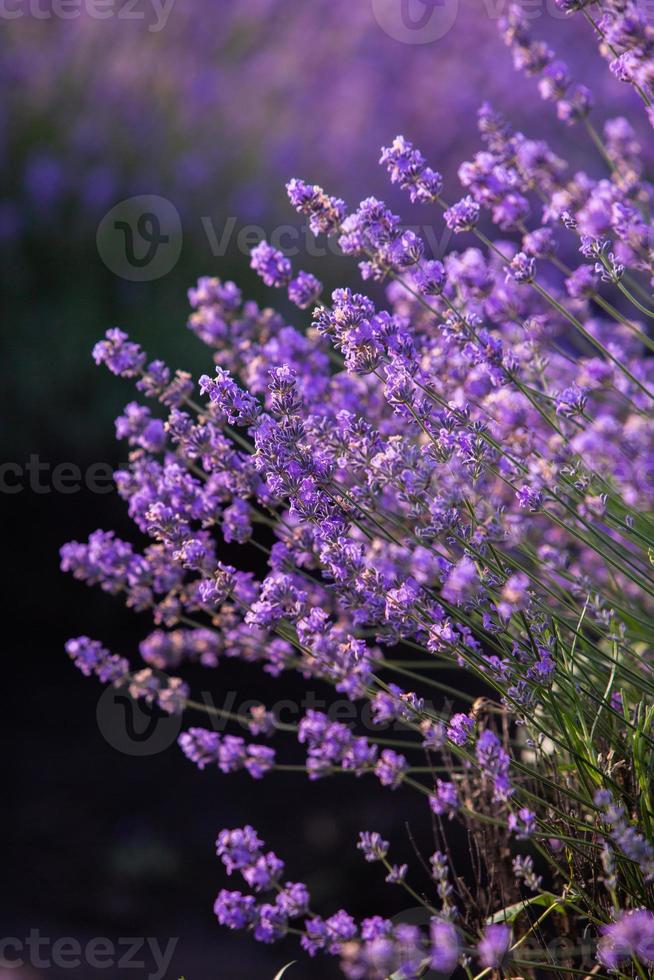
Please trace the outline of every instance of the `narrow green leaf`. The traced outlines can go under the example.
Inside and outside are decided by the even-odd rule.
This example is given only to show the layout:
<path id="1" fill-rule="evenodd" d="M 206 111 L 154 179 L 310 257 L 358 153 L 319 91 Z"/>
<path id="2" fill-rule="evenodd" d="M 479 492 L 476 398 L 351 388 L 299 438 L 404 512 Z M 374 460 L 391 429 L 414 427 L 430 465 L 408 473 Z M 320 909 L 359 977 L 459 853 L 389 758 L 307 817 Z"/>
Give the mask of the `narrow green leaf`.
<path id="1" fill-rule="evenodd" d="M 549 892 L 543 892 L 531 898 L 513 904 L 497 912 L 486 920 L 487 924 L 494 924 L 502 922 L 514 922 L 520 914 L 526 907 L 535 906 L 551 906 L 562 913 L 565 909 L 565 900 Z"/>

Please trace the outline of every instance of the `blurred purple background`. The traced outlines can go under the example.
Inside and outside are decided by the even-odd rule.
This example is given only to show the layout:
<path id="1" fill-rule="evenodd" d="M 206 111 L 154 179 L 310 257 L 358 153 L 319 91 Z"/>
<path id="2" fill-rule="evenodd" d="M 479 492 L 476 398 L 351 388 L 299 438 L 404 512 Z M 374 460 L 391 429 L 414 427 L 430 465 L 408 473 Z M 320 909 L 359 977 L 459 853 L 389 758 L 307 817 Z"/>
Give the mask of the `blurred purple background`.
<path id="1" fill-rule="evenodd" d="M 555 121 L 550 107 L 539 102 L 533 83 L 514 74 L 495 29 L 508 0 L 312 0 L 249 0 L 243 3 L 214 3 L 204 0 L 158 0 L 169 5 L 164 11 L 151 0 L 137 0 L 129 12 L 126 0 L 107 0 L 103 20 L 89 13 L 100 0 L 63 0 L 81 15 L 67 19 L 45 16 L 52 0 L 12 0 L 20 15 L 4 23 L 0 66 L 5 94 L 2 123 L 3 235 L 51 234 L 56 238 L 92 234 L 101 214 L 123 196 L 147 193 L 167 195 L 189 221 L 206 214 L 258 221 L 289 219 L 282 182 L 297 174 L 354 197 L 385 188 L 375 166 L 379 146 L 400 131 L 418 143 L 437 167 L 452 175 L 460 159 L 477 145 L 472 119 L 481 101 L 488 98 L 520 125 L 572 145 Z M 593 87 L 601 113 L 613 113 L 630 105 L 629 87 L 616 84 L 603 66 L 584 18 L 563 18 L 552 0 L 529 0 L 534 35 L 550 41 L 564 59 L 574 52 L 575 76 Z"/>

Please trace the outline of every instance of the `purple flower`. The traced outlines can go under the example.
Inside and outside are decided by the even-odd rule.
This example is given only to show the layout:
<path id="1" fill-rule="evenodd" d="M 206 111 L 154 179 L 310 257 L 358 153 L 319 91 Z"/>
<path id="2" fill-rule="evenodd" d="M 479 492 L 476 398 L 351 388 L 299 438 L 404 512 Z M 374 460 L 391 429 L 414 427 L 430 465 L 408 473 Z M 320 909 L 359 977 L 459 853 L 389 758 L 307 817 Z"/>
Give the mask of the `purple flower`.
<path id="1" fill-rule="evenodd" d="M 572 13 L 583 8 L 587 4 L 588 0 L 554 0 L 558 9 L 567 14 Z"/>
<path id="2" fill-rule="evenodd" d="M 253 935 L 256 941 L 267 943 L 272 943 L 281 939 L 286 935 L 287 927 L 287 917 L 283 910 L 277 905 L 266 903 L 258 907 L 254 923 Z"/>
<path id="3" fill-rule="evenodd" d="M 451 782 L 447 782 L 437 779 L 436 784 L 436 793 L 429 795 L 429 804 L 432 811 L 438 815 L 446 815 L 451 819 L 459 808 L 459 800 L 456 786 Z"/>
<path id="4" fill-rule="evenodd" d="M 422 700 L 417 698 L 413 692 L 405 692 L 395 684 L 388 684 L 389 690 L 376 693 L 371 703 L 371 707 L 374 723 L 380 725 L 395 719 L 414 719 L 416 714 L 420 712 L 423 706 Z M 390 601 L 387 597 L 387 609 Z"/>
<path id="5" fill-rule="evenodd" d="M 436 296 L 442 294 L 446 281 L 446 274 L 444 264 L 438 260 L 432 260 L 423 262 L 414 273 L 414 280 L 419 291 L 425 295 L 430 296 Z"/>
<path id="6" fill-rule="evenodd" d="M 273 713 L 266 710 L 265 705 L 255 705 L 250 710 L 250 720 L 248 725 L 250 733 L 255 736 L 260 735 L 264 735 L 268 736 L 274 733 L 275 725 L 275 721 Z"/>
<path id="7" fill-rule="evenodd" d="M 404 880 L 408 871 L 408 864 L 403 864 L 401 865 L 392 865 L 389 872 L 385 878 L 386 883 L 391 884 L 401 884 Z"/>
<path id="8" fill-rule="evenodd" d="M 191 306 L 195 308 L 208 305 L 220 306 L 224 313 L 236 310 L 241 302 L 241 291 L 232 281 L 224 282 L 217 278 L 204 276 L 198 279 L 197 285 L 188 290 L 188 299 Z"/>
<path id="9" fill-rule="evenodd" d="M 609 828 L 609 835 L 614 845 L 639 867 L 645 881 L 650 882 L 654 881 L 654 848 L 649 840 L 631 824 L 623 807 L 617 804 L 609 792 L 605 790 L 598 790 L 595 796 L 595 802 L 597 806 L 604 810 L 604 818 Z"/>
<path id="10" fill-rule="evenodd" d="M 474 716 L 461 713 L 457 713 L 451 717 L 447 730 L 447 738 L 457 746 L 463 746 L 468 740 L 476 724 Z"/>
<path id="11" fill-rule="evenodd" d="M 478 571 L 474 561 L 465 555 L 454 565 L 450 569 L 442 587 L 442 595 L 449 602 L 459 605 L 474 597 L 481 588 Z"/>
<path id="12" fill-rule="evenodd" d="M 555 396 L 556 404 L 556 414 L 571 418 L 583 414 L 588 398 L 588 390 L 580 387 L 576 384 L 573 385 L 560 392 Z"/>
<path id="13" fill-rule="evenodd" d="M 119 376 L 129 378 L 139 374 L 145 363 L 147 357 L 138 344 L 129 341 L 128 335 L 119 329 L 115 328 L 107 331 L 105 335 L 105 340 L 98 342 L 93 349 L 93 357 L 97 365 L 105 364 L 111 372 Z"/>
<path id="14" fill-rule="evenodd" d="M 218 752 L 220 745 L 220 736 L 217 732 L 213 732 L 200 728 L 192 728 L 178 736 L 178 743 L 188 759 L 193 762 L 201 769 L 210 764 L 218 764 Z"/>
<path id="15" fill-rule="evenodd" d="M 424 245 L 421 239 L 411 230 L 406 230 L 396 237 L 388 250 L 387 256 L 390 264 L 396 268 L 403 269 L 415 265 L 422 257 L 424 250 Z"/>
<path id="16" fill-rule="evenodd" d="M 301 404 L 297 389 L 297 373 L 286 364 L 270 370 L 270 383 L 268 387 L 271 394 L 270 402 L 272 412 L 277 415 L 285 416 L 297 414 Z"/>
<path id="17" fill-rule="evenodd" d="M 432 876 L 436 884 L 438 894 L 442 904 L 443 917 L 452 917 L 456 912 L 451 900 L 453 890 L 449 880 L 449 866 L 447 856 L 438 850 L 430 858 Z"/>
<path id="18" fill-rule="evenodd" d="M 380 860 L 388 854 L 389 843 L 381 838 L 380 834 L 376 832 L 360 832 L 357 846 L 363 853 L 366 861 L 371 862 Z"/>
<path id="19" fill-rule="evenodd" d="M 565 281 L 566 290 L 571 298 L 577 299 L 585 297 L 596 291 L 598 283 L 598 276 L 594 273 L 593 268 L 589 265 L 582 265 L 575 269 L 572 273 Z"/>
<path id="20" fill-rule="evenodd" d="M 384 749 L 381 753 L 380 757 L 375 767 L 375 773 L 378 777 L 382 785 L 395 789 L 399 786 L 408 767 L 408 764 L 404 756 L 390 749 Z"/>
<path id="21" fill-rule="evenodd" d="M 476 748 L 476 757 L 483 776 L 492 781 L 493 787 L 493 799 L 499 802 L 507 799 L 513 792 L 509 778 L 510 759 L 507 753 L 503 748 L 497 735 L 488 728 L 482 732 L 477 741 Z"/>
<path id="22" fill-rule="evenodd" d="M 223 511 L 222 526 L 223 534 L 224 538 L 227 543 L 235 541 L 241 544 L 247 541 L 251 537 L 252 531 L 252 526 L 250 518 L 251 514 L 251 510 L 248 504 L 240 498 L 236 498 L 232 504 Z"/>
<path id="23" fill-rule="evenodd" d="M 512 279 L 519 284 L 529 283 L 533 281 L 535 274 L 535 262 L 534 258 L 528 256 L 523 252 L 519 252 L 511 259 L 507 275 L 507 280 Z"/>
<path id="24" fill-rule="evenodd" d="M 377 755 L 377 746 L 368 742 L 365 737 L 358 737 L 352 739 L 349 745 L 344 751 L 342 757 L 342 767 L 344 771 L 352 771 L 358 776 L 369 770 L 374 766 Z"/>
<path id="25" fill-rule="evenodd" d="M 227 873 L 231 875 L 233 871 L 245 868 L 257 861 L 260 856 L 263 843 L 249 824 L 241 828 L 220 831 L 216 843 L 217 854 L 222 860 L 226 868 Z"/>
<path id="26" fill-rule="evenodd" d="M 440 973 L 449 974 L 456 968 L 461 951 L 461 945 L 459 935 L 455 926 L 447 920 L 433 917 L 430 922 L 430 939 L 431 943 L 429 952 L 431 968 Z"/>
<path id="27" fill-rule="evenodd" d="M 345 216 L 345 206 L 343 200 L 328 196 L 319 185 L 310 185 L 300 180 L 293 178 L 286 186 L 290 202 L 297 211 L 309 216 L 311 229 L 315 235 L 322 233 L 331 234 L 337 231 Z"/>
<path id="28" fill-rule="evenodd" d="M 326 935 L 329 952 L 339 952 L 342 943 L 353 939 L 356 935 L 357 931 L 354 919 L 345 911 L 341 909 L 336 913 L 325 921 Z"/>
<path id="29" fill-rule="evenodd" d="M 150 409 L 135 402 L 131 402 L 124 408 L 124 415 L 118 417 L 115 422 L 117 440 L 127 438 L 131 446 L 139 446 L 151 453 L 161 452 L 165 448 L 166 438 L 164 423 L 159 419 L 152 419 Z"/>
<path id="30" fill-rule="evenodd" d="M 258 600 L 252 604 L 244 619 L 246 623 L 260 628 L 267 629 L 275 626 L 282 620 L 287 618 L 293 621 L 300 619 L 306 611 L 307 592 L 298 588 L 291 576 L 278 572 L 272 572 L 265 580 L 261 589 Z"/>
<path id="31" fill-rule="evenodd" d="M 521 808 L 517 813 L 511 812 L 508 817 L 508 829 L 513 833 L 521 840 L 528 839 L 533 833 L 536 828 L 536 815 L 527 808 Z"/>
<path id="32" fill-rule="evenodd" d="M 469 194 L 444 211 L 444 217 L 447 227 L 456 234 L 468 231 L 472 231 L 476 226 L 479 220 L 480 212 L 480 206 Z"/>
<path id="33" fill-rule="evenodd" d="M 394 951 L 398 967 L 396 975 L 404 980 L 418 976 L 425 958 L 424 943 L 424 938 L 419 927 L 405 923 L 399 923 L 395 928 L 395 938 Z"/>
<path id="34" fill-rule="evenodd" d="M 597 956 L 599 962 L 609 970 L 617 970 L 622 962 L 634 956 L 649 967 L 654 967 L 654 913 L 645 909 L 639 909 L 619 913 L 616 921 L 601 928 L 602 937 L 598 943 Z"/>
<path id="35" fill-rule="evenodd" d="M 247 753 L 244 763 L 244 767 L 254 779 L 260 779 L 274 768 L 275 758 L 275 750 L 269 747 L 261 745 L 249 745 L 247 748 Z"/>
<path id="36" fill-rule="evenodd" d="M 279 892 L 276 898 L 276 903 L 289 918 L 293 918 L 306 914 L 310 900 L 309 892 L 303 883 L 296 883 L 286 882 L 284 886 Z"/>
<path id="37" fill-rule="evenodd" d="M 542 877 L 535 873 L 533 859 L 531 856 L 523 856 L 517 855 L 512 862 L 513 871 L 517 880 L 524 882 L 525 886 L 534 892 L 538 891 L 542 884 Z"/>
<path id="38" fill-rule="evenodd" d="M 136 670 L 85 636 L 66 646 L 77 667 L 174 713 L 189 701 L 185 681 L 158 673 L 190 663 L 211 667 L 235 657 L 276 677 L 288 670 L 368 705 L 373 722 L 404 729 L 405 742 L 368 737 L 318 711 L 308 711 L 297 727 L 308 778 L 371 773 L 392 790 L 416 772 L 439 826 L 474 800 L 474 811 L 500 813 L 517 840 L 538 836 L 536 814 L 514 802 L 508 736 L 491 731 L 485 704 L 441 722 L 418 680 L 413 691 L 390 682 L 386 670 L 413 677 L 403 650 L 435 657 L 424 669 L 474 670 L 493 685 L 511 724 L 540 711 L 545 726 L 558 648 L 554 623 L 575 624 L 574 606 L 587 601 L 584 628 L 600 650 L 628 642 L 631 605 L 648 610 L 640 586 L 636 515 L 651 507 L 652 440 L 647 390 L 654 387 L 654 363 L 646 354 L 645 326 L 629 315 L 630 295 L 654 277 L 649 223 L 652 193 L 635 130 L 623 118 L 608 121 L 601 138 L 606 172 L 583 172 L 581 142 L 570 169 L 543 140 L 516 131 L 487 103 L 478 115 L 481 148 L 457 171 L 466 196 L 445 211 L 447 232 L 475 231 L 482 212 L 496 242 L 477 232 L 475 246 L 430 259 L 424 240 L 377 196 L 366 196 L 352 212 L 316 185 L 291 180 L 288 197 L 316 233 L 332 234 L 366 280 L 389 283 L 376 299 L 341 288 L 313 312 L 309 329 L 294 329 L 279 313 L 246 300 L 235 284 L 204 276 L 190 292 L 189 328 L 208 346 L 212 374 L 201 376 L 199 405 L 191 377 L 147 356 L 118 329 L 95 346 L 95 360 L 127 378 L 159 409 L 130 401 L 117 420 L 116 435 L 128 443 L 129 459 L 114 480 L 142 541 L 137 548 L 102 530 L 61 549 L 62 569 L 152 615 L 156 629 L 139 645 L 144 665 Z M 454 970 L 478 918 L 462 905 L 444 852 L 430 858 L 436 909 L 429 947 L 418 927 L 371 918 L 359 929 L 344 909 L 328 919 L 313 917 L 304 885 L 284 882 L 283 864 L 249 826 L 221 832 L 216 847 L 229 875 L 238 870 L 252 891 L 269 901 L 222 891 L 215 906 L 219 920 L 267 944 L 287 935 L 290 919 L 310 915 L 301 941 L 311 956 L 320 950 L 338 955 L 348 980 L 387 976 L 409 979 L 430 967 Z M 622 804 L 602 794 L 596 815 L 604 885 L 632 908 L 605 928 L 602 953 L 614 964 L 628 951 L 648 965 L 651 919 L 635 906 L 654 877 L 654 850 L 628 794 Z M 541 93 L 565 123 L 585 118 L 593 100 L 544 42 L 531 39 L 529 17 L 511 3 L 499 26 L 519 69 L 538 77 Z M 600 25 L 615 74 L 654 98 L 654 32 L 629 1 L 604 4 Z M 261 778 L 275 768 L 275 749 L 232 734 L 191 727 L 178 742 L 196 766 Z M 380 155 L 391 181 L 415 202 L 441 205 L 441 179 L 411 142 L 399 136 Z M 264 240 L 252 251 L 252 268 L 303 310 L 318 301 L 322 285 Z M 602 716 L 601 733 L 619 745 L 636 706 L 628 672 L 641 669 L 626 656 L 617 658 L 611 717 Z M 358 845 L 365 860 L 385 863 L 388 883 L 405 883 L 407 865 L 388 865 L 388 842 L 375 832 L 362 832 Z M 481 938 L 478 955 L 490 970 L 502 966 L 511 940 L 507 924 L 494 923 Z M 540 888 L 531 858 L 504 854 L 516 891 Z M 252 737 L 286 728 L 260 706 L 243 720 Z M 414 750 L 441 752 L 451 777 L 436 780 L 440 767 L 418 766 Z M 482 869 L 482 911 L 494 913 L 493 877 Z M 200 157 L 186 161 L 179 180 L 190 179 Z M 579 243 L 585 266 L 567 271 Z M 609 575 L 599 540 L 612 544 Z M 643 687 L 647 688 L 647 651 L 641 649 Z M 268 555 L 265 569 L 254 558 L 255 546 Z M 385 745 L 407 744 L 406 758 Z M 592 533 L 575 533 L 575 515 Z M 531 764 L 544 763 L 529 741 Z M 337 140 L 330 156 L 347 157 Z M 330 141 L 320 148 L 328 170 Z M 568 696 L 587 698 L 582 685 Z"/>
<path id="39" fill-rule="evenodd" d="M 559 119 L 569 125 L 579 122 L 589 115 L 594 105 L 594 98 L 592 93 L 584 84 L 575 84 L 568 92 L 566 97 L 557 101 L 557 114 Z"/>
<path id="40" fill-rule="evenodd" d="M 238 891 L 230 891 L 223 889 L 218 895 L 214 904 L 214 912 L 220 924 L 231 929 L 242 929 L 252 924 L 256 913 L 256 902 L 254 896 L 244 895 Z"/>
<path id="41" fill-rule="evenodd" d="M 216 667 L 223 649 L 220 635 L 209 629 L 198 629 L 166 631 L 158 629 L 152 632 L 140 643 L 139 648 L 142 659 L 151 666 L 161 670 L 176 669 L 186 660 L 200 663 L 206 667 Z"/>
<path id="42" fill-rule="evenodd" d="M 362 939 L 369 941 L 390 936 L 393 930 L 393 923 L 379 916 L 373 916 L 363 920 L 361 924 L 361 935 Z"/>
<path id="43" fill-rule="evenodd" d="M 445 725 L 441 722 L 432 722 L 425 720 L 420 725 L 423 736 L 423 748 L 438 750 L 444 746 L 447 735 Z"/>
<path id="44" fill-rule="evenodd" d="M 229 773 L 237 771 L 245 765 L 246 753 L 246 748 L 244 740 L 239 737 L 231 735 L 225 735 L 221 740 L 218 750 L 218 766 L 223 773 Z"/>
<path id="45" fill-rule="evenodd" d="M 243 877 L 249 886 L 256 892 L 267 891 L 274 887 L 284 870 L 284 864 L 272 851 L 257 857 L 247 866 L 241 869 Z"/>
<path id="46" fill-rule="evenodd" d="M 509 576 L 501 591 L 501 601 L 498 605 L 498 611 L 503 618 L 508 619 L 516 612 L 527 608 L 530 600 L 529 591 L 531 583 L 528 577 L 525 573 L 519 572 Z"/>
<path id="47" fill-rule="evenodd" d="M 256 247 L 251 250 L 251 260 L 250 265 L 263 280 L 266 285 L 271 287 L 280 288 L 287 285 L 292 275 L 292 267 L 289 259 L 285 257 L 281 251 L 272 247 L 263 239 Z"/>
<path id="48" fill-rule="evenodd" d="M 119 684 L 129 672 L 129 663 L 126 659 L 110 653 L 99 641 L 94 641 L 84 635 L 67 641 L 65 645 L 66 651 L 76 666 L 86 676 L 96 675 L 101 681 Z"/>
<path id="49" fill-rule="evenodd" d="M 326 945 L 328 933 L 327 926 L 324 920 L 317 916 L 311 919 L 305 920 L 304 927 L 305 932 L 300 941 L 302 947 L 312 958 L 320 950 L 324 949 Z"/>
<path id="50" fill-rule="evenodd" d="M 548 101 L 560 101 L 564 96 L 571 83 L 571 79 L 568 67 L 565 62 L 558 60 L 552 62 L 544 68 L 541 79 L 538 86 L 541 98 Z"/>
<path id="51" fill-rule="evenodd" d="M 535 258 L 550 258 L 557 252 L 557 243 L 552 229 L 548 227 L 541 227 L 525 234 L 523 238 L 523 252 Z"/>
<path id="52" fill-rule="evenodd" d="M 480 963 L 483 967 L 494 969 L 501 967 L 509 948 L 511 931 L 507 925 L 501 924 L 492 924 L 487 926 L 477 947 Z"/>
<path id="53" fill-rule="evenodd" d="M 181 678 L 175 677 L 170 677 L 168 681 L 167 685 L 158 691 L 157 703 L 162 710 L 169 714 L 179 714 L 183 711 L 190 696 L 190 688 Z"/>
<path id="54" fill-rule="evenodd" d="M 541 490 L 524 485 L 516 491 L 516 495 L 520 507 L 530 511 L 535 512 L 541 509 L 543 501 L 543 494 Z"/>
<path id="55" fill-rule="evenodd" d="M 200 391 L 209 396 L 210 400 L 226 417 L 229 423 L 244 426 L 252 425 L 259 416 L 261 409 L 258 400 L 238 386 L 227 371 L 217 366 L 215 379 L 204 375 L 199 378 Z"/>
<path id="56" fill-rule="evenodd" d="M 420 151 L 414 148 L 411 142 L 407 140 L 402 136 L 397 136 L 390 147 L 382 148 L 380 163 L 386 167 L 392 183 L 398 183 L 402 189 L 408 191 L 412 202 L 431 203 L 437 200 L 442 188 L 442 176 L 426 166 L 426 162 Z"/>
<path id="57" fill-rule="evenodd" d="M 318 300 L 323 288 L 322 283 L 312 274 L 301 270 L 296 277 L 291 280 L 288 286 L 288 296 L 292 303 L 301 309 L 305 309 L 311 306 Z"/>

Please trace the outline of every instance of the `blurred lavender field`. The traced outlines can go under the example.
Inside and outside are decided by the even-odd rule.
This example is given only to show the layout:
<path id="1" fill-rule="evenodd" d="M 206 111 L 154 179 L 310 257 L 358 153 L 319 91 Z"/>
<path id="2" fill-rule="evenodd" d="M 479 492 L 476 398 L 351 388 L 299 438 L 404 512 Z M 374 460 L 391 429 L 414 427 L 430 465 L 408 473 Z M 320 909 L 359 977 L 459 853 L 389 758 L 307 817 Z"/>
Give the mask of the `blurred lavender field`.
<path id="1" fill-rule="evenodd" d="M 402 0 L 176 0 L 166 12 L 143 0 L 127 15 L 122 0 L 93 17 L 81 1 L 81 16 L 56 17 L 57 7 L 25 0 L 3 18 L 0 69 L 4 97 L 0 115 L 0 265 L 4 297 L 5 394 L 12 413 L 3 413 L 4 457 L 22 466 L 34 452 L 51 467 L 61 461 L 117 463 L 111 421 L 130 394 L 117 380 L 99 379 L 90 359 L 91 344 L 111 325 L 125 326 L 147 349 L 197 373 L 208 364 L 198 340 L 179 329 L 187 315 L 186 290 L 202 273 L 237 279 L 256 300 L 265 295 L 238 240 L 238 229 L 252 222 L 270 237 L 279 224 L 298 225 L 282 186 L 291 176 L 302 176 L 351 201 L 374 192 L 394 201 L 377 161 L 379 148 L 400 131 L 416 142 L 457 191 L 456 166 L 479 148 L 474 113 L 488 99 L 526 133 L 550 138 L 576 164 L 597 170 L 584 140 L 572 141 L 548 104 L 539 102 L 535 84 L 516 74 L 496 32 L 501 0 L 444 0 L 443 15 L 454 20 L 444 35 L 421 44 L 396 16 Z M 285 834 L 299 842 L 298 877 L 312 866 L 332 864 L 332 871 L 312 888 L 327 907 L 345 893 L 348 875 L 364 875 L 354 911 L 366 914 L 375 886 L 352 852 L 340 850 L 359 828 L 351 822 L 366 803 L 359 789 L 337 802 L 324 788 L 279 783 L 263 804 L 244 780 L 225 788 L 190 771 L 174 748 L 147 762 L 123 757 L 104 741 L 94 721 L 98 692 L 73 674 L 62 653 L 62 638 L 85 628 L 119 642 L 133 630 L 133 619 L 100 595 L 78 610 L 79 593 L 58 578 L 57 546 L 102 524 L 119 527 L 123 510 L 114 499 L 84 490 L 71 498 L 27 487 L 2 499 L 8 527 L 16 528 L 7 603 L 21 621 L 21 640 L 9 653 L 10 689 L 18 691 L 12 737 L 17 743 L 8 846 L 5 928 L 17 936 L 34 925 L 81 938 L 102 934 L 182 936 L 174 966 L 190 980 L 270 978 L 295 952 L 254 947 L 246 937 L 219 932 L 208 912 L 222 872 L 205 847 L 215 827 L 246 822 L 256 805 L 259 825 L 281 850 Z M 182 255 L 161 278 L 131 283 L 108 269 L 96 246 L 97 227 L 110 208 L 133 195 L 161 195 L 179 212 L 183 234 Z M 599 121 L 628 110 L 634 93 L 611 78 L 582 17 L 564 21 L 552 1 L 532 5 L 535 35 L 549 40 L 562 58 L 574 48 L 578 79 L 594 89 Z M 115 972 L 33 970 L 24 978 L 118 976 Z M 332 276 L 341 285 L 357 283 L 356 269 L 334 256 Z M 217 256 L 206 229 L 231 230 Z M 11 589 L 20 572 L 33 580 L 33 594 Z M 311 977 L 337 976 L 333 963 L 313 965 Z M 412 0 L 411 15 L 419 22 L 424 0 Z M 252 677 L 229 677 L 247 689 Z M 320 275 L 332 286 L 323 261 Z M 38 616 L 29 611 L 38 595 Z M 61 725 L 63 699 L 68 727 Z M 302 966 L 288 976 L 305 977 Z"/>
<path id="2" fill-rule="evenodd" d="M 528 84 L 518 81 L 495 31 L 504 0 L 427 0 L 411 0 L 406 9 L 420 25 L 420 11 L 433 7 L 443 35 L 430 43 L 405 43 L 387 32 L 402 33 L 401 0 L 318 0 L 306 5 L 293 0 L 250 0 L 236 5 L 187 0 L 161 12 L 142 0 L 128 15 L 118 0 L 100 20 L 80 1 L 77 18 L 65 19 L 29 14 L 29 0 L 24 0 L 23 15 L 4 22 L 0 70 L 6 95 L 2 123 L 2 236 L 7 240 L 39 235 L 89 240 L 103 212 L 122 197 L 143 193 L 167 195 L 189 221 L 207 213 L 263 222 L 289 218 L 281 184 L 295 173 L 335 188 L 343 197 L 384 185 L 374 157 L 376 148 L 400 130 L 417 141 L 446 173 L 475 143 L 473 116 L 482 98 L 496 102 L 519 126 L 534 123 Z M 602 110 L 612 114 L 628 105 L 628 96 L 599 66 L 589 28 L 581 18 L 564 19 L 551 0 L 529 5 L 535 35 L 553 40 L 560 54 L 586 49 L 584 81 L 594 86 Z M 558 127 L 546 105 L 537 129 L 552 136 Z M 429 31 L 404 30 L 408 41 L 430 38 Z"/>

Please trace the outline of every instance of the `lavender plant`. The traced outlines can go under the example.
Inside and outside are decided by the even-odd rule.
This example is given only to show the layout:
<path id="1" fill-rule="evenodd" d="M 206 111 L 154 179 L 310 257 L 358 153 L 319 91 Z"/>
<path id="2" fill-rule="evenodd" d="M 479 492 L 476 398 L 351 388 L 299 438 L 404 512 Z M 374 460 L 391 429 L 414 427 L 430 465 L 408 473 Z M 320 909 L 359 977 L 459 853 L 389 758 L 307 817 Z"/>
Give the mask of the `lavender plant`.
<path id="1" fill-rule="evenodd" d="M 301 770 L 309 780 L 368 778 L 390 792 L 402 786 L 423 798 L 439 846 L 422 868 L 393 863 L 392 845 L 373 828 L 362 827 L 357 847 L 387 882 L 425 908 L 427 929 L 374 916 L 357 923 L 347 910 L 315 910 L 309 892 L 250 826 L 220 830 L 215 847 L 228 875 L 243 879 L 239 889 L 222 888 L 214 906 L 219 923 L 267 944 L 293 933 L 309 956 L 333 955 L 350 980 L 403 980 L 461 969 L 468 975 L 646 977 L 654 970 L 654 691 L 651 623 L 654 594 L 654 362 L 648 325 L 652 312 L 651 185 L 644 176 L 638 143 L 627 118 L 608 119 L 599 132 L 589 118 L 593 99 L 530 33 L 517 6 L 499 24 L 518 65 L 540 75 L 541 93 L 598 149 L 603 175 L 572 173 L 545 141 L 516 131 L 487 103 L 477 114 L 481 150 L 458 169 L 464 195 L 459 201 L 415 146 L 399 135 L 380 155 L 390 179 L 464 242 L 440 258 L 428 257 L 425 243 L 376 197 L 351 208 L 319 187 L 294 178 L 287 187 L 292 206 L 357 261 L 364 282 L 386 284 L 386 307 L 346 287 L 324 298 L 321 283 L 264 241 L 252 251 L 252 266 L 271 288 L 284 290 L 299 310 L 313 309 L 310 327 L 299 329 L 243 298 L 235 283 L 203 277 L 190 292 L 190 329 L 212 349 L 215 370 L 198 381 L 153 360 L 121 330 L 109 330 L 93 356 L 161 409 L 131 402 L 116 422 L 117 436 L 131 446 L 129 466 L 114 475 L 133 521 L 152 541 L 143 551 L 104 530 L 62 548 L 62 568 L 152 614 L 156 628 L 140 645 L 140 668 L 84 636 L 66 647 L 78 668 L 171 712 L 204 711 L 246 728 L 248 736 L 192 726 L 179 737 L 181 751 L 200 768 L 248 772 L 256 781 L 287 768 L 272 737 L 293 737 L 307 752 Z M 368 707 L 381 733 L 390 720 L 400 731 L 394 740 L 309 710 L 297 725 L 284 724 L 263 704 L 244 717 L 198 703 L 178 671 L 189 661 L 211 669 L 232 656 L 259 663 L 274 678 L 290 671 L 329 682 L 338 694 Z M 646 103 L 652 97 L 650 31 L 631 2 L 607 4 L 608 34 Z M 268 570 L 263 579 L 224 562 L 221 542 L 265 553 Z M 469 705 L 467 713 L 434 707 L 435 692 L 453 694 L 438 678 L 442 667 L 461 677 L 453 693 Z M 449 841 L 454 826 L 463 825 L 471 842 L 470 867 L 455 866 Z M 592 969 L 580 957 L 586 941 L 592 944 Z"/>

